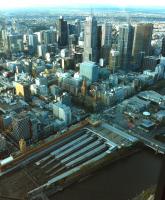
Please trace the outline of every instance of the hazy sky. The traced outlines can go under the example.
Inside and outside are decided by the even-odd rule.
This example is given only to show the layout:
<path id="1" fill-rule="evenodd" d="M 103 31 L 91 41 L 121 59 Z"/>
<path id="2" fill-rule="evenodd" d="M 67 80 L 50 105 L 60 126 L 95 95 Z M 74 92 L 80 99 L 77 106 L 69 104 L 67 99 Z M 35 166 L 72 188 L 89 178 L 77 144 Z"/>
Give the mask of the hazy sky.
<path id="1" fill-rule="evenodd" d="M 0 7 L 3 8 L 12 8 L 18 7 L 16 8 L 25 7 L 44 6 L 65 6 L 70 5 L 68 6 L 81 4 L 84 5 L 90 5 L 90 6 L 98 4 L 105 4 L 121 6 L 125 7 L 128 6 L 156 6 L 165 7 L 165 0 L 125 0 L 0 0 Z"/>

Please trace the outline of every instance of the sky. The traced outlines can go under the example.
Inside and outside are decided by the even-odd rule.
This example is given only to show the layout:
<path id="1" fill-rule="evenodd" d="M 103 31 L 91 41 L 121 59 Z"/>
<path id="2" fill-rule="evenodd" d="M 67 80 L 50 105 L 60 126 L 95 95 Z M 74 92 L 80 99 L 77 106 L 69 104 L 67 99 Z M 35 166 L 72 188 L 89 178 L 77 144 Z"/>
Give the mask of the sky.
<path id="1" fill-rule="evenodd" d="M 165 7 L 165 1 L 163 0 L 122 0 L 0 0 L 0 7 L 3 8 L 17 8 L 36 7 L 55 6 L 66 6 L 89 5 L 91 6 L 96 5 L 105 5 L 105 4 L 117 6 L 126 7 L 131 6 L 150 7 L 154 6 L 161 7 Z"/>

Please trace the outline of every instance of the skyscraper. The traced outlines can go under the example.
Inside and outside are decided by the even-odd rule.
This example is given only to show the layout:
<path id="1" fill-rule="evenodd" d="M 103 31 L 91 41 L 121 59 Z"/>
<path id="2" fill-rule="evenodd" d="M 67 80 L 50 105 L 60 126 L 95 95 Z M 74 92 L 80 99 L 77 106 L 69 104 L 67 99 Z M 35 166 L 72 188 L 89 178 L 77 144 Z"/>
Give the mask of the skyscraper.
<path id="1" fill-rule="evenodd" d="M 112 24 L 109 22 L 107 22 L 103 24 L 102 27 L 102 37 L 101 41 L 102 53 L 101 57 L 104 59 L 106 64 L 108 64 L 109 60 L 110 51 L 112 43 Z"/>
<path id="2" fill-rule="evenodd" d="M 111 47 L 112 41 L 112 24 L 109 22 L 107 22 L 103 24 L 102 27 L 102 46 L 105 47 Z"/>
<path id="3" fill-rule="evenodd" d="M 29 34 L 28 37 L 28 45 L 29 53 L 32 54 L 37 52 L 37 50 L 38 38 L 36 34 Z"/>
<path id="4" fill-rule="evenodd" d="M 45 30 L 47 31 L 42 31 L 42 40 L 44 44 L 52 44 L 56 43 L 56 31 L 54 30 Z"/>
<path id="5" fill-rule="evenodd" d="M 97 44 L 98 46 L 97 33 L 97 21 L 95 17 L 91 16 L 89 16 L 88 18 L 87 16 L 84 26 L 84 61 L 92 61 L 97 62 L 98 58 L 98 48 Z"/>
<path id="6" fill-rule="evenodd" d="M 102 46 L 101 44 L 102 40 L 102 26 L 97 26 L 97 59 L 102 58 Z"/>
<path id="7" fill-rule="evenodd" d="M 12 34 L 7 36 L 8 49 L 11 53 L 15 53 L 22 52 L 23 50 L 23 35 L 21 34 Z"/>
<path id="8" fill-rule="evenodd" d="M 134 30 L 132 26 L 128 24 L 121 26 L 119 29 L 118 47 L 119 55 L 119 64 L 121 68 L 125 68 L 125 69 L 129 67 L 130 65 L 132 53 L 132 49 L 133 41 Z"/>
<path id="9" fill-rule="evenodd" d="M 119 61 L 118 63 L 119 57 L 119 51 L 116 51 L 112 49 L 110 52 L 109 61 L 109 67 L 112 72 L 113 72 L 117 71 L 115 70 L 119 68 Z"/>
<path id="10" fill-rule="evenodd" d="M 39 57 L 45 58 L 45 57 L 47 50 L 47 45 L 43 44 L 37 46 L 38 56 Z"/>
<path id="11" fill-rule="evenodd" d="M 161 53 L 164 58 L 165 56 L 165 36 L 162 40 L 162 46 Z"/>
<path id="12" fill-rule="evenodd" d="M 58 42 L 59 48 L 63 48 L 67 46 L 68 44 L 68 29 L 67 20 L 66 22 L 62 16 L 61 15 L 58 21 Z"/>
<path id="13" fill-rule="evenodd" d="M 140 52 L 145 52 L 145 55 L 150 55 L 151 45 L 152 34 L 153 28 L 153 24 L 149 23 L 148 24 L 146 23 L 139 23 L 141 24 L 137 24 L 135 28 L 135 32 L 133 44 L 133 49 L 132 54 L 134 58 L 135 63 L 136 62 L 138 61 L 137 59 L 139 55 Z"/>
<path id="14" fill-rule="evenodd" d="M 76 19 L 75 22 L 75 34 L 79 37 L 80 36 L 81 28 L 81 23 L 79 19 Z"/>

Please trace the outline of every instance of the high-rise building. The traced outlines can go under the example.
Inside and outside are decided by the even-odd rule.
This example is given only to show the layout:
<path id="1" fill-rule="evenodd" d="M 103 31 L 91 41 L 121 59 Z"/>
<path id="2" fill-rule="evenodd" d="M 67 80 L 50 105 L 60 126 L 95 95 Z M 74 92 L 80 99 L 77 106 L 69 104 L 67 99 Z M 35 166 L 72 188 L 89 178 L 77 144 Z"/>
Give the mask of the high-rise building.
<path id="1" fill-rule="evenodd" d="M 75 50 L 76 46 L 78 43 L 78 39 L 77 35 L 73 34 L 74 35 L 69 35 L 68 41 L 69 51 L 71 55 Z"/>
<path id="2" fill-rule="evenodd" d="M 75 33 L 76 29 L 74 24 L 68 24 L 68 35 L 76 34 Z"/>
<path id="3" fill-rule="evenodd" d="M 135 69 L 142 69 L 145 55 L 145 52 L 143 51 L 141 51 L 137 54 L 136 59 L 136 60 L 134 58 L 135 63 L 136 62 L 134 68 Z"/>
<path id="4" fill-rule="evenodd" d="M 109 22 L 107 22 L 103 24 L 102 27 L 102 39 L 101 43 L 102 47 L 111 47 L 112 41 L 112 24 Z"/>
<path id="5" fill-rule="evenodd" d="M 119 68 L 119 51 L 116 51 L 112 49 L 110 52 L 109 61 L 109 66 L 110 70 L 114 72 L 115 71 L 117 71 L 115 70 Z"/>
<path id="6" fill-rule="evenodd" d="M 99 70 L 99 69 L 95 62 L 87 61 L 89 62 L 84 62 L 80 64 L 80 75 L 84 78 L 92 82 L 94 82 L 98 80 Z"/>
<path id="7" fill-rule="evenodd" d="M 109 60 L 109 56 L 112 43 L 112 24 L 109 22 L 107 22 L 103 24 L 102 27 L 102 32 L 101 47 L 101 56 L 105 61 L 106 64 L 108 64 Z"/>
<path id="8" fill-rule="evenodd" d="M 56 31 L 54 30 L 45 30 L 47 31 L 43 31 L 42 34 L 42 39 L 43 43 L 49 45 L 47 44 L 52 44 L 56 43 L 56 37 L 57 39 Z"/>
<path id="9" fill-rule="evenodd" d="M 51 44 L 51 33 L 48 29 L 47 31 L 43 31 L 42 34 L 42 39 L 43 43 L 47 45 L 47 44 Z"/>
<path id="10" fill-rule="evenodd" d="M 75 33 L 77 36 L 78 38 L 80 36 L 81 28 L 81 23 L 79 19 L 76 19 L 75 22 Z"/>
<path id="11" fill-rule="evenodd" d="M 11 53 L 15 53 L 22 52 L 23 50 L 23 35 L 21 34 L 11 34 L 13 35 L 8 35 L 7 37 L 8 49 Z"/>
<path id="12" fill-rule="evenodd" d="M 162 46 L 161 53 L 164 58 L 165 56 L 165 36 L 162 40 Z"/>
<path id="13" fill-rule="evenodd" d="M 0 19 L 0 50 L 3 49 L 4 45 L 3 34 L 4 29 L 5 31 L 5 20 L 1 18 Z"/>
<path id="14" fill-rule="evenodd" d="M 137 55 L 141 52 L 145 52 L 146 57 L 147 56 L 150 55 L 151 47 L 151 43 L 153 28 L 153 24 L 149 23 L 140 23 L 135 26 L 135 31 L 133 44 L 133 48 L 132 55 L 134 59 L 134 61 L 136 64 L 138 60 L 137 60 L 139 55 Z"/>
<path id="15" fill-rule="evenodd" d="M 87 17 L 85 22 L 84 25 L 84 54 L 83 58 L 84 56 L 84 61 L 90 61 L 97 62 L 98 58 L 98 44 L 97 27 L 97 21 L 95 17 L 91 16 Z"/>
<path id="16" fill-rule="evenodd" d="M 1 37 L 2 39 L 1 44 L 5 51 L 9 50 L 8 47 L 8 43 L 7 30 L 6 29 L 2 29 L 1 32 Z"/>
<path id="17" fill-rule="evenodd" d="M 4 45 L 3 40 L 3 30 L 1 26 L 0 29 L 0 50 L 3 49 L 4 46 L 3 43 Z"/>
<path id="18" fill-rule="evenodd" d="M 37 35 L 37 39 L 39 44 L 42 44 L 42 31 L 38 32 L 33 33 L 36 35 Z"/>
<path id="19" fill-rule="evenodd" d="M 38 56 L 39 57 L 45 58 L 45 56 L 47 52 L 47 45 L 43 44 L 37 46 Z"/>
<path id="20" fill-rule="evenodd" d="M 132 50 L 133 40 L 134 30 L 132 26 L 128 24 L 124 25 L 122 25 L 119 29 L 118 47 L 119 55 L 119 64 L 121 68 L 127 69 L 130 65 L 131 60 L 132 56 Z"/>
<path id="21" fill-rule="evenodd" d="M 13 133 L 14 138 L 19 141 L 20 139 L 24 139 L 27 140 L 31 138 L 30 120 L 26 113 L 22 112 L 24 113 L 19 114 L 15 116 L 14 117 L 12 121 Z"/>
<path id="22" fill-rule="evenodd" d="M 97 60 L 98 62 L 102 55 L 101 53 L 102 53 L 101 49 L 102 50 L 101 46 L 102 48 L 101 44 L 102 40 L 102 26 L 97 26 Z"/>
<path id="23" fill-rule="evenodd" d="M 36 34 L 29 34 L 28 37 L 28 49 L 30 54 L 33 54 L 37 52 L 38 38 Z"/>
<path id="24" fill-rule="evenodd" d="M 67 20 L 66 22 L 62 16 L 60 16 L 60 19 L 58 21 L 58 42 L 59 48 L 63 48 L 67 46 L 68 44 L 68 29 Z"/>

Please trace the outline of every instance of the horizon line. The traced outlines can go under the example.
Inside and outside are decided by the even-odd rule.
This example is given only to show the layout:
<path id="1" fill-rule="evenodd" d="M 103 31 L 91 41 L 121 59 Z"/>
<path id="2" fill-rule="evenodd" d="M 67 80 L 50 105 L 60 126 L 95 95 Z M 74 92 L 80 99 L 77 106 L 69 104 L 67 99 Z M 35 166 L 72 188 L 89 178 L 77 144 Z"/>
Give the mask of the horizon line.
<path id="1" fill-rule="evenodd" d="M 68 5 L 40 5 L 41 6 L 35 5 L 30 5 L 18 7 L 0 7 L 0 10 L 4 10 L 2 9 L 9 10 L 13 10 L 30 9 L 38 9 L 45 8 L 50 9 L 61 8 L 59 9 L 64 8 L 80 8 L 78 9 L 85 8 L 99 8 L 99 7 L 103 8 L 104 6 L 109 8 L 125 8 L 125 9 L 129 8 L 133 8 L 137 9 L 141 8 L 145 9 L 149 8 L 150 10 L 151 8 L 155 10 L 156 9 L 161 9 L 161 10 L 165 9 L 165 6 L 158 6 L 148 5 L 150 6 L 142 5 L 138 5 L 140 6 L 134 5 L 135 6 L 131 5 L 122 5 L 106 4 L 97 4 L 93 5 L 89 4 L 83 4 L 79 3 L 81 4 L 70 5 L 66 4 Z"/>

